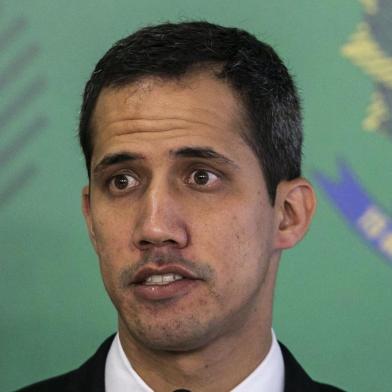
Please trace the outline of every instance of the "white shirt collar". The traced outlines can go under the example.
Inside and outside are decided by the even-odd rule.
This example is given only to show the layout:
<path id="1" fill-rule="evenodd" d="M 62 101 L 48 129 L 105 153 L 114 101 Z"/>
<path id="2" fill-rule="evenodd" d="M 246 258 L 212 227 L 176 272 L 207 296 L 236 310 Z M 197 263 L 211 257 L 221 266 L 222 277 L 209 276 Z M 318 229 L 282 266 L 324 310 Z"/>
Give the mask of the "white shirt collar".
<path id="1" fill-rule="evenodd" d="M 273 330 L 272 331 L 272 345 L 266 357 L 250 375 L 232 390 L 232 392 L 257 392 L 261 391 L 276 392 L 283 392 L 284 388 L 284 365 L 282 353 Z M 132 367 L 123 350 L 118 334 L 116 334 L 108 354 L 105 367 L 105 392 L 122 392 L 126 391 L 139 392 L 154 392 L 140 377 Z"/>
<path id="2" fill-rule="evenodd" d="M 231 391 L 233 392 L 258 392 L 262 391 L 275 392 L 284 392 L 284 362 L 282 353 L 273 330 L 271 330 L 272 334 L 272 342 L 271 347 L 267 355 L 254 371 L 244 380 Z"/>

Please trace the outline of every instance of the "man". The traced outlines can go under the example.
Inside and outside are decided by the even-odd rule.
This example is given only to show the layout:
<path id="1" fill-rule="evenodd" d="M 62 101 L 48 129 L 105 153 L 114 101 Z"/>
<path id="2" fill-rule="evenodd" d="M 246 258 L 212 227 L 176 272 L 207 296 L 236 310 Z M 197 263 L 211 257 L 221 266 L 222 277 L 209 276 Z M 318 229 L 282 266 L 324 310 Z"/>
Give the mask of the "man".
<path id="1" fill-rule="evenodd" d="M 283 345 L 279 345 L 272 330 L 272 308 L 274 287 L 281 251 L 299 243 L 307 230 L 315 208 L 315 197 L 311 185 L 301 177 L 301 153 L 302 135 L 299 102 L 293 82 L 287 70 L 273 49 L 246 32 L 202 22 L 157 25 L 142 29 L 114 45 L 98 63 L 85 89 L 80 122 L 80 140 L 86 160 L 89 183 L 83 190 L 83 210 L 91 240 L 99 258 L 104 284 L 118 312 L 118 334 L 108 339 L 88 362 L 75 371 L 27 388 L 26 391 L 220 391 L 338 391 L 338 389 L 312 381 Z"/>

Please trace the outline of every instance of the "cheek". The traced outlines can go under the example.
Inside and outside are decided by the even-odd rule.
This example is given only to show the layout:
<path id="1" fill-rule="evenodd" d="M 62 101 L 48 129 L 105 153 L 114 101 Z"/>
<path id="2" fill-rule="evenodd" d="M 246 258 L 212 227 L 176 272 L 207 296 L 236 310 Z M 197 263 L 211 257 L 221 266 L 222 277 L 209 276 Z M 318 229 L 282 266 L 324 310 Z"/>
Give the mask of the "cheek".
<path id="1" fill-rule="evenodd" d="M 238 208 L 238 205 L 235 209 L 231 208 L 227 209 L 227 214 L 222 214 L 210 215 L 208 221 L 198 228 L 199 233 L 195 235 L 195 253 L 198 249 L 198 245 L 203 244 L 202 248 L 204 251 L 202 255 L 207 262 L 213 263 L 213 267 L 216 271 L 220 286 L 224 284 L 233 289 L 235 288 L 239 289 L 248 283 L 259 279 L 265 269 L 269 258 L 270 234 L 263 229 L 269 227 L 267 220 L 260 208 Z"/>
<path id="2" fill-rule="evenodd" d="M 97 253 L 101 264 L 102 271 L 107 273 L 116 271 L 116 267 L 121 268 L 121 261 L 125 258 L 120 256 L 129 250 L 130 236 L 130 228 L 126 225 L 126 221 L 118 218 L 113 214 L 108 211 L 104 211 L 95 214 L 92 222 L 92 226 L 94 233 Z"/>

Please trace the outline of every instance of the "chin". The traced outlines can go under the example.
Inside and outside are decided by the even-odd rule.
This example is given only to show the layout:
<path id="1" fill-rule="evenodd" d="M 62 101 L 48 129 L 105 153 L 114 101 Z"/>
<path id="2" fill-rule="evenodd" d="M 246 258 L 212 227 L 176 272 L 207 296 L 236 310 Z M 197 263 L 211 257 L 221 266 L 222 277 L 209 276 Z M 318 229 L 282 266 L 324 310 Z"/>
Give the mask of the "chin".
<path id="1" fill-rule="evenodd" d="M 220 328 L 215 328 L 209 323 L 204 324 L 200 321 L 193 317 L 182 320 L 177 319 L 164 322 L 153 323 L 155 322 L 142 323 L 139 319 L 137 323 L 127 323 L 127 331 L 130 336 L 142 346 L 155 351 L 168 351 L 175 352 L 194 351 L 200 349 L 208 344 L 217 334 Z"/>

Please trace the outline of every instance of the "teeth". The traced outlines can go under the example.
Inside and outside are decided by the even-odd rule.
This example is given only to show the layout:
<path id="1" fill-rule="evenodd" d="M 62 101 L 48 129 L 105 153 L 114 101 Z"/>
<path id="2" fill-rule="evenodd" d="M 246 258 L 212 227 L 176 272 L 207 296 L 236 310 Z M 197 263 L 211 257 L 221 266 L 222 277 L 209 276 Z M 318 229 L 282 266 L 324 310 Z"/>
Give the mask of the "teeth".
<path id="1" fill-rule="evenodd" d="M 147 278 L 144 283 L 146 285 L 165 285 L 184 278 L 180 275 L 176 274 L 164 274 L 162 275 L 152 275 Z"/>

